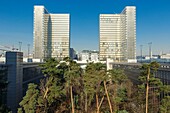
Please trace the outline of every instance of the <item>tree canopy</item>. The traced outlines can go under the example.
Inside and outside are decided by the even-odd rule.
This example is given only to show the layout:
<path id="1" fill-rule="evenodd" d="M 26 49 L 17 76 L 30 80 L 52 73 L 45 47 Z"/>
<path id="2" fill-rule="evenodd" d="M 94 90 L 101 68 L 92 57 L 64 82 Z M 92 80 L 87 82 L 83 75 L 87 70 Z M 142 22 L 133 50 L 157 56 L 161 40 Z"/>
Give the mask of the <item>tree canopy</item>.
<path id="1" fill-rule="evenodd" d="M 148 64 L 144 64 L 141 68 L 141 74 L 139 78 L 141 84 L 137 86 L 132 83 L 122 69 L 116 69 L 106 70 L 106 65 L 101 63 L 88 63 L 86 69 L 84 70 L 74 61 L 69 58 L 64 58 L 64 61 L 59 61 L 53 58 L 46 60 L 44 64 L 40 65 L 41 68 L 44 75 L 44 79 L 40 80 L 40 84 L 34 84 L 32 83 L 28 85 L 28 89 L 23 99 L 20 103 L 20 107 L 18 110 L 19 113 L 25 112 L 26 113 L 33 113 L 38 112 L 47 113 L 66 113 L 70 112 L 75 113 L 95 113 L 134 113 L 138 112 L 142 113 L 145 112 L 146 104 L 145 99 L 148 98 L 148 106 L 152 106 L 151 102 L 154 98 L 156 101 L 161 92 L 166 91 L 168 94 L 169 88 L 168 86 L 164 86 L 160 80 L 154 76 L 154 72 L 158 69 L 159 65 L 155 62 Z M 166 98 L 162 100 L 160 110 L 158 106 L 154 106 L 161 112 L 169 111 L 169 105 L 167 101 L 170 97 L 166 97 Z M 148 89 L 154 89 L 154 93 L 148 93 L 148 97 L 146 97 L 146 84 L 148 84 Z M 154 110 L 149 109 L 150 112 Z"/>

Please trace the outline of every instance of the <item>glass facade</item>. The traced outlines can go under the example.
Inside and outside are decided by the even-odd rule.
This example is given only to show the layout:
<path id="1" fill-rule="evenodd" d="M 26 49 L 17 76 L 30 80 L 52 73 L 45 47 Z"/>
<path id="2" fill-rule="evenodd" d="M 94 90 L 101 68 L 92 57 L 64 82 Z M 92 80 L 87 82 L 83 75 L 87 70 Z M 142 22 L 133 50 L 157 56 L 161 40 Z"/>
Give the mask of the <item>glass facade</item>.
<path id="1" fill-rule="evenodd" d="M 51 57 L 60 58 L 69 57 L 69 33 L 70 29 L 69 22 L 69 14 L 45 14 L 44 17 L 44 48 L 45 56 L 46 58 Z"/>
<path id="2" fill-rule="evenodd" d="M 40 59 L 52 57 L 59 58 L 69 57 L 70 39 L 70 15 L 68 14 L 52 14 L 48 13 L 44 6 L 35 6 L 34 9 L 34 58 L 40 58 Z"/>
<path id="3" fill-rule="evenodd" d="M 125 33 L 124 35 L 125 29 L 125 16 L 121 14 L 101 14 L 100 17 L 100 60 L 105 60 L 105 58 L 113 58 L 115 60 L 123 60 L 125 57 L 125 55 L 123 51 L 125 51 Z"/>
<path id="4" fill-rule="evenodd" d="M 43 28 L 44 30 L 43 26 L 44 28 L 43 22 L 44 24 L 44 16 L 43 16 L 45 12 L 44 6 L 34 6 L 34 33 L 33 31 L 34 39 L 34 58 L 37 58 L 42 59 L 44 55 L 43 52 L 44 48 L 43 47 L 43 41 L 44 37 Z"/>
<path id="5" fill-rule="evenodd" d="M 125 23 L 126 21 L 126 31 L 127 47 L 127 59 L 136 59 L 136 7 L 128 6 L 122 11 L 123 12 L 121 13 L 126 15 Z"/>
<path id="6" fill-rule="evenodd" d="M 100 50 L 99 54 L 100 60 L 106 60 L 106 58 L 110 58 L 114 60 L 115 61 L 121 62 L 122 61 L 127 61 L 127 59 L 136 59 L 136 22 L 135 7 L 131 7 L 129 6 L 125 8 L 121 14 L 100 14 L 100 21 L 99 26 L 100 24 L 99 31 L 99 39 L 100 37 L 99 46 L 99 50 Z"/>
<path id="7" fill-rule="evenodd" d="M 39 84 L 40 83 L 40 79 L 43 79 L 44 77 L 42 73 L 41 68 L 40 69 L 39 64 L 37 64 L 31 63 L 33 64 L 26 63 L 28 64 L 24 64 L 23 73 L 23 84 L 22 82 L 23 87 L 22 92 L 23 90 L 23 95 L 24 97 L 28 88 L 28 84 L 31 83 Z"/>

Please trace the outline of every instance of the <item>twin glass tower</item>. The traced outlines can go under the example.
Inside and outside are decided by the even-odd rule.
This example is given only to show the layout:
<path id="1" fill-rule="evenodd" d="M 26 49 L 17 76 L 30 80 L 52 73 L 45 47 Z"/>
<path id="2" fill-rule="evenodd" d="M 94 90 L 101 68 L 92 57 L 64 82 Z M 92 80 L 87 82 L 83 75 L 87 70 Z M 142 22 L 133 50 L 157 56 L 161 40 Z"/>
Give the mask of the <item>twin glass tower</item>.
<path id="1" fill-rule="evenodd" d="M 100 14 L 99 21 L 99 60 L 105 60 L 108 58 L 112 59 L 115 61 L 122 62 L 130 60 L 135 60 L 136 58 L 136 7 L 134 6 L 128 6 L 119 14 Z M 70 15 L 68 14 L 51 14 L 46 10 L 44 6 L 34 6 L 34 58 L 42 59 L 51 57 L 60 58 L 69 57 L 70 41 Z"/>

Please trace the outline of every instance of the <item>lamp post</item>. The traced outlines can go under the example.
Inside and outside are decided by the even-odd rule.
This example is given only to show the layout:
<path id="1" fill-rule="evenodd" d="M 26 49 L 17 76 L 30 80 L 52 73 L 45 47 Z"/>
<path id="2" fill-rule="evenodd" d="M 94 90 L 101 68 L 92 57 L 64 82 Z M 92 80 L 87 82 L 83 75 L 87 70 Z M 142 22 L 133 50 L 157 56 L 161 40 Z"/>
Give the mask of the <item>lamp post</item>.
<path id="1" fill-rule="evenodd" d="M 140 49 L 141 55 L 141 64 L 142 62 L 142 53 L 143 45 L 140 45 Z"/>
<path id="2" fill-rule="evenodd" d="M 150 42 L 148 43 L 149 47 L 149 51 L 150 63 L 152 59 L 152 42 Z"/>
<path id="3" fill-rule="evenodd" d="M 19 42 L 19 50 L 21 53 L 21 50 L 22 42 Z"/>
<path id="4" fill-rule="evenodd" d="M 29 60 L 30 48 L 30 44 L 26 45 L 28 46 L 28 58 Z"/>

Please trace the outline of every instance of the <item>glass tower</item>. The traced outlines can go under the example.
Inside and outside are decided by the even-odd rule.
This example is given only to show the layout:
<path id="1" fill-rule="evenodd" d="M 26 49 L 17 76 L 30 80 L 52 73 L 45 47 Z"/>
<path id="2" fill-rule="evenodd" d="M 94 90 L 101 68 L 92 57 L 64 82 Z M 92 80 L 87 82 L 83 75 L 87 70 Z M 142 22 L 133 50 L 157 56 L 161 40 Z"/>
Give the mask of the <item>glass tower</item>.
<path id="1" fill-rule="evenodd" d="M 110 58 L 114 60 L 119 62 L 126 61 L 129 59 L 136 59 L 136 8 L 133 6 L 128 6 L 119 14 L 100 14 L 99 31 L 99 40 L 100 38 L 99 45 L 99 50 L 100 50 L 99 54 L 100 60 L 106 60 L 106 58 Z"/>
<path id="2" fill-rule="evenodd" d="M 47 58 L 53 57 L 56 58 L 60 58 L 69 57 L 70 39 L 70 15 L 68 14 L 51 14 L 43 7 L 45 6 L 34 6 L 34 58 L 42 59 Z"/>

